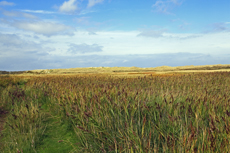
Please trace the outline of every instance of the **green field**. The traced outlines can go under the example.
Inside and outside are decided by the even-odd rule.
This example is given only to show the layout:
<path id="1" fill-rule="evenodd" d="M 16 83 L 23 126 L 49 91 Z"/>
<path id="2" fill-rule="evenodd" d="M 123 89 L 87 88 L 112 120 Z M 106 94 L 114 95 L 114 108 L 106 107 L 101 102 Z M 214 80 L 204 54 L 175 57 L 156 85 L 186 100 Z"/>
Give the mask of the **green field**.
<path id="1" fill-rule="evenodd" d="M 147 71 L 137 71 L 128 72 L 124 75 L 114 75 L 115 72 L 94 74 L 95 73 L 89 73 L 49 75 L 0 75 L 0 119 L 2 128 L 0 140 L 0 152 L 25 153 L 85 153 L 83 152 L 101 153 L 112 152 L 127 153 L 142 152 L 146 153 L 159 152 L 228 152 L 230 147 L 230 72 L 175 73 L 158 73 Z"/>

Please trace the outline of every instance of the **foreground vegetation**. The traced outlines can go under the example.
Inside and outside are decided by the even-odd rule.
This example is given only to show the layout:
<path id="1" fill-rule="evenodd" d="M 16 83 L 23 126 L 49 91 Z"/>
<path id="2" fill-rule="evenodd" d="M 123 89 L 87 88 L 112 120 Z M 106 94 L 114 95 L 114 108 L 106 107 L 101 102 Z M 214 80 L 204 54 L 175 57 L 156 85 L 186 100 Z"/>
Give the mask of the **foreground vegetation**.
<path id="1" fill-rule="evenodd" d="M 153 152 L 228 152 L 230 147 L 230 72 L 216 72 L 214 73 L 206 73 L 163 75 L 151 75 L 147 76 L 130 78 L 122 77 L 112 77 L 106 74 L 102 75 L 58 75 L 36 76 L 30 77 L 28 76 L 0 77 L 0 88 L 1 100 L 0 109 L 8 112 L 1 140 L 2 141 L 1 152 L 16 152 L 20 153 L 43 152 L 115 152 L 144 152 L 148 153 Z"/>

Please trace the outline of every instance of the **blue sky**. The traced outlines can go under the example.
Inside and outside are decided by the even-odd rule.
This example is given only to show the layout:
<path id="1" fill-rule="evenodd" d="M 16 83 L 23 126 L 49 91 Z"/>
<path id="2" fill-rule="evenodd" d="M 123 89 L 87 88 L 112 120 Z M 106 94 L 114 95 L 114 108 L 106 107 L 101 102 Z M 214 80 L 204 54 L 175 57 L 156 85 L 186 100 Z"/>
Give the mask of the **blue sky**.
<path id="1" fill-rule="evenodd" d="M 42 0 L 37 1 L 31 0 L 12 0 L 0 1 L 0 70 L 24 70 L 41 69 L 64 68 L 105 66 L 120 66 L 154 67 L 165 65 L 172 66 L 195 65 L 224 64 L 230 64 L 230 0 L 224 0 L 147 0 L 143 1 L 137 0 L 48 0 Z"/>

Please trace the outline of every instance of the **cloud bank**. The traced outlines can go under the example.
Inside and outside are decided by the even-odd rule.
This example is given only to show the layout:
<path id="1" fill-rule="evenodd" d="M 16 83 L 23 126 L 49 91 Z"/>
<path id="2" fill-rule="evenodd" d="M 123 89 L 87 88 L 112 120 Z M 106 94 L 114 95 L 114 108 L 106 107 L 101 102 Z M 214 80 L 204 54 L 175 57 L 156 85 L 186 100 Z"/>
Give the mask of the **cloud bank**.
<path id="1" fill-rule="evenodd" d="M 163 32 L 164 34 L 165 30 L 145 30 L 143 31 L 139 34 L 137 36 L 149 37 L 156 38 L 163 37 Z"/>
<path id="2" fill-rule="evenodd" d="M 6 58 L 0 57 L 0 70 L 22 70 L 43 69 L 64 68 L 87 67 L 102 67 L 100 66 L 109 67 L 130 67 L 134 66 L 139 67 L 156 67 L 165 65 L 170 66 L 193 65 L 202 65 L 225 64 L 229 64 L 230 54 L 221 55 L 217 56 L 213 56 L 208 54 L 203 54 L 181 53 L 173 53 L 171 54 L 153 54 L 143 55 L 139 54 L 129 55 L 119 55 L 111 56 L 101 55 L 73 56 L 40 56 L 36 57 L 32 54 L 27 56 L 13 56 Z"/>
<path id="3" fill-rule="evenodd" d="M 59 35 L 69 35 L 69 36 L 73 35 L 73 33 L 74 29 L 72 27 L 64 25 L 64 24 L 57 23 L 45 21 L 35 20 L 28 21 L 24 20 L 3 20 L 4 24 L 5 22 L 6 24 L 16 28 L 19 29 L 36 33 L 37 34 L 39 34 L 50 37 L 50 36 Z"/>
<path id="4" fill-rule="evenodd" d="M 50 11 L 40 10 L 31 10 L 25 9 L 27 10 L 22 10 L 20 11 L 31 13 L 45 14 L 56 14 L 57 12 Z"/>
<path id="5" fill-rule="evenodd" d="M 4 11 L 6 10 L 2 11 L 2 14 L 8 17 L 22 17 L 30 19 L 36 19 L 37 17 L 31 14 L 19 12 L 17 11 Z"/>
<path id="6" fill-rule="evenodd" d="M 68 53 L 69 52 L 73 54 L 77 54 L 80 53 L 84 54 L 87 53 L 102 52 L 103 50 L 102 51 L 103 46 L 99 46 L 98 44 L 89 45 L 84 43 L 82 44 L 72 44 L 68 45 L 71 47 L 68 49 Z"/>
<path id="7" fill-rule="evenodd" d="M 21 21 L 14 24 L 14 26 L 20 29 L 31 31 L 33 32 L 47 36 L 60 35 L 58 34 L 66 35 L 70 35 L 73 33 L 67 31 L 73 28 L 70 27 L 62 24 L 47 22 L 40 21 L 36 22 L 25 22 Z"/>

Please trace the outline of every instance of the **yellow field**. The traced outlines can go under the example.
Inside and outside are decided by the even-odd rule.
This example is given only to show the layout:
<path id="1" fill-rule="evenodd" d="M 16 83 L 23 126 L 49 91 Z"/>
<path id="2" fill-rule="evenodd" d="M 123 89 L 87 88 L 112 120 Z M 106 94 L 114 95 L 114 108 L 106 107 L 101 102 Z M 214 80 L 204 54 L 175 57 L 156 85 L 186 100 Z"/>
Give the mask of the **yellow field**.
<path id="1" fill-rule="evenodd" d="M 12 75 L 27 76 L 31 76 L 38 75 L 43 76 L 40 74 L 53 75 L 57 75 L 55 74 L 62 75 L 70 75 L 75 74 L 73 75 L 79 74 L 77 75 L 86 74 L 108 74 L 112 76 L 125 76 L 130 77 L 151 75 L 170 74 L 186 73 L 207 72 L 229 72 L 230 70 L 230 64 L 226 65 L 222 65 L 218 64 L 220 65 L 213 65 L 193 66 L 180 66 L 176 67 L 164 66 L 152 68 L 148 68 L 130 67 L 97 67 L 79 68 L 59 69 L 44 69 L 36 70 L 24 71 L 23 73 L 19 74 L 14 74 Z"/>

